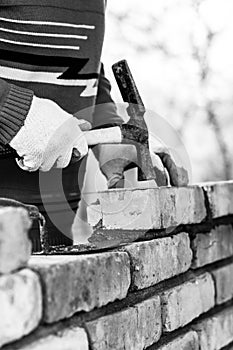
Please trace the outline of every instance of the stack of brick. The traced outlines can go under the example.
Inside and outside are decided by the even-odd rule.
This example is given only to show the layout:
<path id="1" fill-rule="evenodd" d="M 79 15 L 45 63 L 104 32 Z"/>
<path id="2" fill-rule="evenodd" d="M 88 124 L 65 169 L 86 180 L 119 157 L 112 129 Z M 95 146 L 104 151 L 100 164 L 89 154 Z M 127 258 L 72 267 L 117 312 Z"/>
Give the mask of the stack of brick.
<path id="1" fill-rule="evenodd" d="M 20 338 L 30 333 L 37 328 L 42 317 L 42 294 L 40 281 L 37 274 L 26 267 L 31 254 L 31 243 L 28 237 L 28 233 L 31 223 L 26 210 L 21 208 L 1 208 L 0 211 L 0 308 L 1 312 L 0 323 L 0 346 Z"/>
<path id="2" fill-rule="evenodd" d="M 24 269 L 28 256 L 15 267 L 1 272 L 0 301 L 6 321 L 0 320 L 0 339 L 3 350 L 45 350 L 49 348 L 59 350 L 144 350 L 229 350 L 233 348 L 233 181 L 182 188 L 139 189 L 129 190 L 111 190 L 99 194 L 99 204 L 89 207 L 89 221 L 96 226 L 95 239 L 104 237 L 110 239 L 137 238 L 137 242 L 127 244 L 111 250 L 96 254 L 84 254 L 77 256 L 32 256 Z M 0 216 L 0 233 L 4 232 L 3 216 Z M 21 230 L 17 228 L 19 234 L 25 237 L 25 228 Z M 4 213 L 4 223 L 8 219 Z"/>

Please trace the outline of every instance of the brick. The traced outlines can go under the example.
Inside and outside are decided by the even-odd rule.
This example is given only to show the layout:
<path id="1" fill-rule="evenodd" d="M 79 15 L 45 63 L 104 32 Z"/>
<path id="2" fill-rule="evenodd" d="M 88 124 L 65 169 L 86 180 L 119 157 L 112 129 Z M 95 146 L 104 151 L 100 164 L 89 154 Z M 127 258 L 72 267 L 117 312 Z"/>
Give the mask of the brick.
<path id="1" fill-rule="evenodd" d="M 0 274 L 4 274 L 12 272 L 20 268 L 25 267 L 30 257 L 31 253 L 31 243 L 28 237 L 28 231 L 31 225 L 31 222 L 29 218 L 26 210 L 21 208 L 14 208 L 9 207 L 5 208 L 0 208 Z"/>
<path id="2" fill-rule="evenodd" d="M 159 282 L 184 272 L 188 270 L 191 264 L 192 258 L 192 252 L 190 248 L 190 241 L 187 233 L 181 233 L 172 237 L 167 237 L 150 241 L 135 243 L 125 247 L 124 250 L 129 253 L 131 260 L 131 269 L 133 286 L 138 289 L 146 288 Z"/>
<path id="3" fill-rule="evenodd" d="M 161 294 L 162 316 L 163 324 L 163 328 L 165 332 L 170 332 L 174 330 L 184 326 L 203 313 L 207 311 L 212 308 L 215 304 L 214 295 L 214 284 L 211 275 L 207 273 L 205 273 L 193 279 L 173 288 L 171 288 Z"/>
<path id="4" fill-rule="evenodd" d="M 168 188 L 142 189 L 122 189 L 99 192 L 99 203 L 96 209 L 94 207 L 88 211 L 88 221 L 97 224 L 98 219 L 102 217 L 102 227 L 106 229 L 146 230 L 151 229 L 158 229 L 172 227 L 181 224 L 185 224 L 198 223 L 204 220 L 206 216 L 206 211 L 204 203 L 204 195 L 202 189 L 197 186 L 175 188 L 173 187 Z"/>
<path id="5" fill-rule="evenodd" d="M 204 189 L 206 192 L 208 199 L 212 216 L 214 218 L 216 218 L 224 216 L 231 214 L 233 214 L 233 181 L 221 181 L 223 182 L 212 183 L 208 183 L 204 185 Z"/>
<path id="6" fill-rule="evenodd" d="M 161 227 L 166 228 L 180 225 L 181 224 L 188 224 L 199 223 L 203 221 L 206 217 L 206 212 L 204 196 L 202 189 L 197 186 L 190 186 L 181 188 L 170 187 L 172 188 L 165 187 L 160 189 L 160 200 L 159 204 L 161 209 Z"/>
<path id="7" fill-rule="evenodd" d="M 42 316 L 42 295 L 41 288 L 38 276 L 33 272 L 28 269 L 24 269 L 14 274 L 4 275 L 0 277 L 0 308 L 1 312 L 0 323 L 0 346 L 11 342 L 17 340 L 33 331 L 38 325 Z"/>
<path id="8" fill-rule="evenodd" d="M 199 350 L 199 346 L 198 337 L 197 333 L 193 331 L 190 331 L 184 335 L 179 336 L 168 343 L 158 347 L 156 350 Z"/>
<path id="9" fill-rule="evenodd" d="M 134 306 L 113 314 L 102 317 L 94 321 L 89 322 L 86 324 L 93 350 L 138 350 L 142 350 L 147 347 L 158 341 L 161 335 L 161 315 L 160 300 L 157 295 L 152 298 L 144 301 Z"/>
<path id="10" fill-rule="evenodd" d="M 191 246 L 193 251 L 194 259 L 192 265 L 193 268 L 197 268 L 213 262 L 227 258 L 233 255 L 233 230 L 231 225 L 221 225 L 210 231 L 212 232 L 202 234 L 202 233 L 196 235 L 196 238 L 192 242 Z"/>
<path id="11" fill-rule="evenodd" d="M 121 252 L 113 252 L 100 254 L 73 256 L 53 256 L 43 257 L 35 256 L 30 259 L 29 265 L 39 273 L 43 282 L 44 291 L 44 321 L 50 323 L 68 317 L 79 311 L 89 311 L 96 307 L 100 307 L 117 299 L 123 299 L 127 294 L 131 282 L 130 275 L 130 263 L 127 253 Z"/>
<path id="12" fill-rule="evenodd" d="M 233 263 L 230 264 L 216 269 L 211 272 L 215 282 L 216 296 L 216 304 L 221 304 L 233 298 Z"/>
<path id="13" fill-rule="evenodd" d="M 232 329 L 233 321 L 233 307 L 230 307 L 199 323 L 193 327 L 197 331 L 199 338 L 200 350 L 219 350 L 233 341 L 233 333 Z"/>
<path id="14" fill-rule="evenodd" d="M 56 350 L 88 350 L 89 346 L 87 336 L 83 328 L 76 327 L 72 329 L 66 329 L 40 339 L 37 339 L 28 345 L 22 346 L 19 349 L 17 346 L 17 350 L 49 350 L 47 349 Z M 15 349 L 13 346 L 11 350 Z"/>
<path id="15" fill-rule="evenodd" d="M 121 189 L 117 190 L 111 190 L 99 193 L 99 198 L 102 215 L 102 223 L 104 228 L 111 229 L 139 229 L 160 228 L 160 208 L 158 204 L 159 202 L 159 194 L 158 190 L 150 189 Z"/>

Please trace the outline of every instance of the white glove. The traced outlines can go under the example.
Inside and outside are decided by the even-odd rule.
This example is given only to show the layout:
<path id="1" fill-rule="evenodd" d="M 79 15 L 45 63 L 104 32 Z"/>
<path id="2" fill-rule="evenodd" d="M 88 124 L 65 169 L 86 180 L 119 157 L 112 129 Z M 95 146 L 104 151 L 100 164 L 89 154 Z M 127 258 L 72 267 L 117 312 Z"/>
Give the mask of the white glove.
<path id="1" fill-rule="evenodd" d="M 59 107 L 56 103 L 50 100 L 39 98 L 34 96 L 31 107 L 23 125 L 19 131 L 10 143 L 10 146 L 16 150 L 21 159 L 17 160 L 18 165 L 24 170 L 31 171 L 41 170 L 42 171 L 49 171 L 53 166 L 57 168 L 65 168 L 69 163 L 71 159 L 73 148 L 78 154 L 80 159 L 88 153 L 88 146 L 84 134 L 81 130 L 87 130 L 91 128 L 91 124 L 83 120 L 79 120 Z"/>

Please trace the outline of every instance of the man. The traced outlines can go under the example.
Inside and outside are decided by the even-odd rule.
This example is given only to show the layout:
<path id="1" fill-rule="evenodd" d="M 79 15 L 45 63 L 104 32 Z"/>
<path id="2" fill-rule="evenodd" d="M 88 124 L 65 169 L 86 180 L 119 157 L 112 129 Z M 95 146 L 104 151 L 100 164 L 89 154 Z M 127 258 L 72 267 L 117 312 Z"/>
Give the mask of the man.
<path id="1" fill-rule="evenodd" d="M 118 115 L 110 94 L 110 85 L 104 74 L 104 69 L 100 62 L 104 33 L 105 0 L 1 0 L 0 7 L 0 167 L 0 196 L 10 197 L 25 202 L 35 204 L 43 211 L 39 182 L 41 172 L 44 172 L 43 177 L 48 185 L 44 192 L 44 198 L 50 203 L 59 202 L 58 216 L 62 221 L 65 228 L 71 226 L 70 217 L 66 216 L 59 199 L 60 192 L 56 180 L 62 169 L 62 178 L 65 195 L 70 207 L 76 211 L 80 197 L 80 191 L 77 174 L 80 166 L 80 162 L 70 163 L 72 153 L 75 148 L 79 161 L 87 154 L 88 150 L 87 144 L 82 132 L 93 127 L 107 126 L 121 124 L 122 120 Z M 63 243 L 68 244 L 72 242 L 59 234 L 50 222 L 51 243 Z M 97 113 L 95 109 L 96 104 L 105 103 L 104 113 Z M 11 156 L 11 149 L 15 150 L 21 158 L 16 162 Z M 88 110 L 83 121 L 79 111 Z M 80 176 L 82 182 L 85 166 L 82 171 Z M 57 210 L 51 204 L 51 210 Z"/>

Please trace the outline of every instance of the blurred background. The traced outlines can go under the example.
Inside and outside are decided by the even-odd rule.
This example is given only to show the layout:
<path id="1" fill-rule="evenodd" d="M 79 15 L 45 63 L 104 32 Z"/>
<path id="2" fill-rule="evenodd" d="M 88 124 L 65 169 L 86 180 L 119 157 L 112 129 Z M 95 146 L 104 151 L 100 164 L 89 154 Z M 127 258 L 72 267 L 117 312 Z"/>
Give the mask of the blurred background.
<path id="1" fill-rule="evenodd" d="M 189 156 L 192 168 L 192 182 L 219 180 L 226 180 L 233 177 L 232 157 L 233 153 L 233 68 L 233 5 L 233 1 L 209 0 L 118 0 L 108 2 L 106 20 L 106 34 L 103 52 L 103 61 L 105 65 L 106 74 L 111 81 L 113 87 L 112 94 L 116 102 L 122 101 L 111 70 L 111 65 L 122 58 L 127 59 L 146 107 L 154 111 L 167 120 L 180 134 Z"/>

